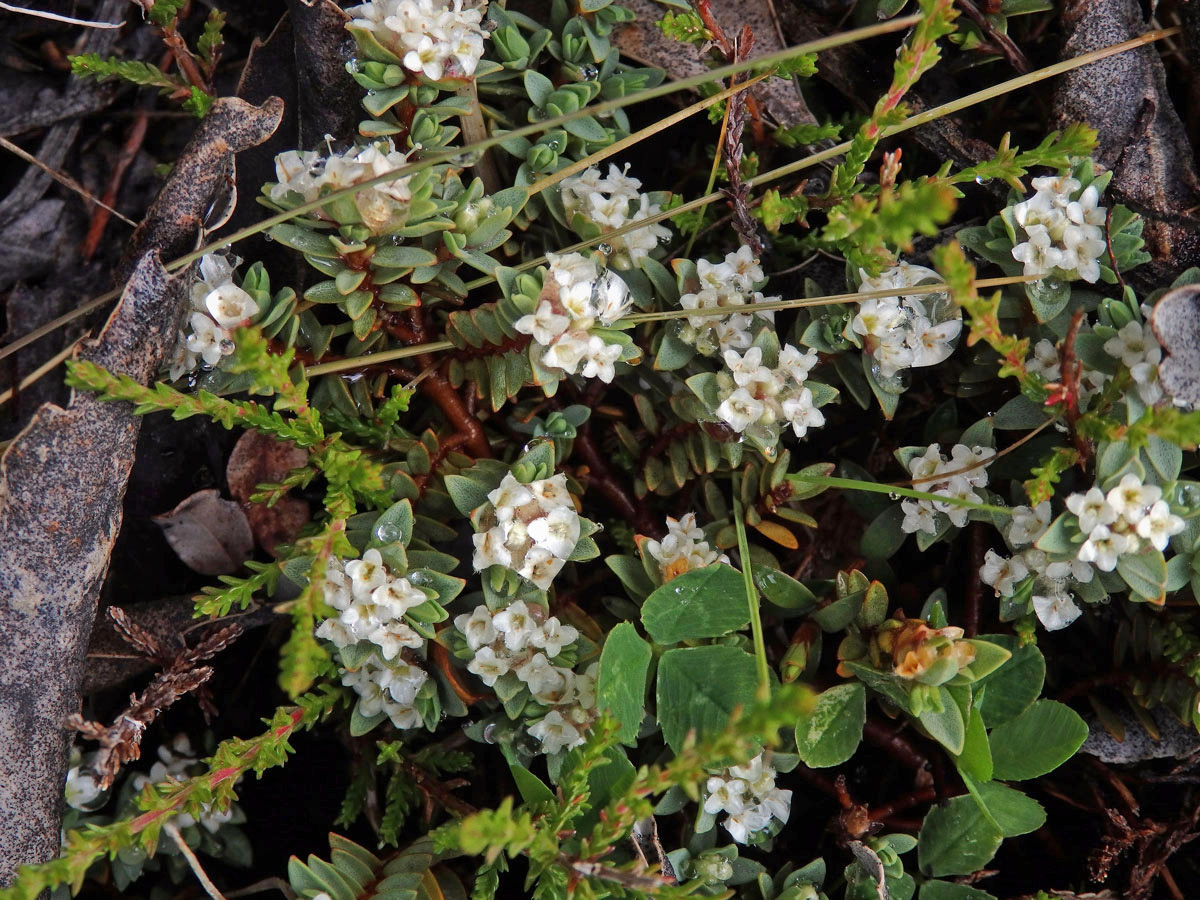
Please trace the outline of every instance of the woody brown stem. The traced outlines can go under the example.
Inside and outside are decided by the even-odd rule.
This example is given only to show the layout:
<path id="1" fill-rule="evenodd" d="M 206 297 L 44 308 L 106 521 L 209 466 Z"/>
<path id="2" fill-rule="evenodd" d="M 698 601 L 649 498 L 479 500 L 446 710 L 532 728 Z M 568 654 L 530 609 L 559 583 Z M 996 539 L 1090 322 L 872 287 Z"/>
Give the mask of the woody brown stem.
<path id="1" fill-rule="evenodd" d="M 657 538 L 664 534 L 663 528 L 652 516 L 644 504 L 639 503 L 618 479 L 594 443 L 588 430 L 579 431 L 574 441 L 574 449 L 589 469 L 588 488 L 593 487 L 603 496 L 619 517 L 633 525 L 638 533 Z"/>

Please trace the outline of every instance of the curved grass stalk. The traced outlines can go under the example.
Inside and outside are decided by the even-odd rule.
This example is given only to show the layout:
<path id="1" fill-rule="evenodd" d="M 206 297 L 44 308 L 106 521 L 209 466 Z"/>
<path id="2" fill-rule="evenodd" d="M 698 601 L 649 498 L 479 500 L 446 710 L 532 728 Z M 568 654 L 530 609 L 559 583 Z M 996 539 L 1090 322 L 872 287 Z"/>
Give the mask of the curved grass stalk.
<path id="1" fill-rule="evenodd" d="M 410 175 L 443 162 L 453 162 L 464 155 L 485 151 L 509 139 L 525 137 L 556 128 L 576 119 L 600 114 L 661 97 L 753 69 L 765 68 L 799 55 L 818 52 L 904 29 L 920 21 L 920 15 L 912 15 L 800 44 L 764 56 L 725 65 L 691 77 L 671 82 L 626 96 L 583 107 L 577 111 L 538 122 L 419 160 L 367 181 L 329 193 L 318 199 L 274 215 L 165 264 L 168 271 L 178 270 L 214 250 L 235 243 L 363 189 Z M 92 299 L 70 313 L 0 348 L 0 360 L 55 329 L 118 297 L 122 289 L 114 289 Z M 590 158 L 604 158 L 597 153 Z"/>
<path id="2" fill-rule="evenodd" d="M 786 476 L 788 480 L 844 489 L 887 494 L 894 499 L 902 497 L 948 504 L 974 510 L 978 510 L 1011 516 L 1012 508 L 981 503 L 900 486 L 839 477 L 797 473 Z"/>
<path id="3" fill-rule="evenodd" d="M 738 474 L 733 483 L 733 516 L 738 546 L 739 557 L 750 618 L 758 682 L 756 701 L 762 703 L 770 698 L 769 668 L 766 653 L 758 590 L 754 582 L 748 542 L 745 525 L 743 504 L 740 499 L 742 474 Z"/>
<path id="4" fill-rule="evenodd" d="M 1136 38 L 1096 50 L 981 90 L 914 115 L 882 131 L 881 140 L 977 104 L 991 100 L 1017 89 L 1177 34 L 1180 29 L 1174 27 L 1150 31 Z M 557 252 L 563 254 L 579 251 L 680 214 L 701 208 L 724 197 L 721 192 L 712 192 L 667 211 L 637 219 L 592 239 L 580 241 Z M 752 188 L 766 185 L 845 153 L 852 145 L 852 141 L 844 141 L 827 149 L 745 180 Z M 467 282 L 466 288 L 473 289 L 496 280 L 489 275 Z M 541 257 L 514 267 L 519 272 L 544 264 L 546 259 Z"/>
<path id="5" fill-rule="evenodd" d="M 931 294 L 948 291 L 950 287 L 944 282 L 907 288 L 889 288 L 816 297 L 758 303 L 751 306 L 664 310 L 659 312 L 633 314 L 616 321 L 617 326 L 688 317 L 713 317 L 729 315 L 731 311 L 766 311 L 860 302 L 865 298 Z M 434 353 L 456 348 L 453 342 L 445 340 L 386 351 L 364 354 L 306 368 L 307 375 L 311 376 L 358 369 L 368 366 L 428 353 Z M 982 288 L 1035 281 L 1039 277 L 1022 275 L 977 280 L 976 286 Z"/>

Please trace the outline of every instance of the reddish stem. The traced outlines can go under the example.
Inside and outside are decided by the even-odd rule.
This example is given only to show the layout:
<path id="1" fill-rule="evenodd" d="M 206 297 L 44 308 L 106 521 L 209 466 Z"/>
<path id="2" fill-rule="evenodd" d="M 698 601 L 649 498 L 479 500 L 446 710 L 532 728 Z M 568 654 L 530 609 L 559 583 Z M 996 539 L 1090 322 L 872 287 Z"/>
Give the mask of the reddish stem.
<path id="1" fill-rule="evenodd" d="M 868 719 L 864 725 L 864 738 L 874 745 L 884 750 L 904 765 L 918 771 L 926 770 L 931 762 L 916 746 L 894 729 L 872 719 Z"/>
<path id="2" fill-rule="evenodd" d="M 604 497 L 620 518 L 633 525 L 638 533 L 657 538 L 665 534 L 662 525 L 652 517 L 649 510 L 629 493 L 609 466 L 607 461 L 593 442 L 589 431 L 580 431 L 574 441 L 574 449 L 589 468 L 588 487 L 595 487 Z"/>

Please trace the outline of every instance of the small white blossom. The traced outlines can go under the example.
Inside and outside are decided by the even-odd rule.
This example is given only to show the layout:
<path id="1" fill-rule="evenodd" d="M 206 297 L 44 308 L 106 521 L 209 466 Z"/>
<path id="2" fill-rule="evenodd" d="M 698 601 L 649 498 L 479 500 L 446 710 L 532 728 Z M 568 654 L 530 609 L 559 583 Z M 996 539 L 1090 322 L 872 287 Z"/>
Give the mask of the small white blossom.
<path id="1" fill-rule="evenodd" d="M 1007 538 L 1015 548 L 1034 543 L 1048 528 L 1052 518 L 1051 502 L 1047 500 L 1042 502 L 1035 508 L 1024 506 L 1013 507 Z"/>
<path id="2" fill-rule="evenodd" d="M 714 815 L 724 812 L 731 814 L 739 814 L 745 807 L 744 795 L 747 790 L 746 784 L 739 779 L 733 778 L 728 779 L 718 776 L 714 776 L 709 778 L 706 784 L 706 791 L 708 795 L 705 800 L 703 806 L 705 812 Z"/>
<path id="3" fill-rule="evenodd" d="M 231 281 L 221 285 L 209 293 L 205 300 L 205 308 L 220 327 L 227 329 L 231 329 L 243 324 L 259 310 L 257 304 L 251 295 Z"/>
<path id="4" fill-rule="evenodd" d="M 222 357 L 231 354 L 235 347 L 227 332 L 205 314 L 197 312 L 188 317 L 191 331 L 186 338 L 186 349 L 201 358 L 207 364 L 211 366 L 216 365 Z"/>
<path id="5" fill-rule="evenodd" d="M 1090 533 L 1088 538 L 1081 546 L 1077 554 L 1079 560 L 1092 563 L 1102 571 L 1112 571 L 1116 566 L 1118 557 L 1130 547 L 1127 535 L 1113 532 L 1105 525 L 1096 525 Z"/>
<path id="6" fill-rule="evenodd" d="M 77 766 L 70 769 L 67 775 L 65 790 L 65 802 L 74 809 L 86 810 L 103 792 L 95 778 L 90 772 L 83 771 Z"/>
<path id="7" fill-rule="evenodd" d="M 743 432 L 751 425 L 759 420 L 764 411 L 764 405 L 744 388 L 738 388 L 720 404 L 716 411 L 717 415 L 736 432 Z"/>
<path id="8" fill-rule="evenodd" d="M 558 656 L 564 646 L 574 643 L 579 637 L 579 631 L 572 626 L 561 624 L 557 617 L 550 617 L 542 625 L 530 638 L 529 643 L 534 647 L 544 650 L 546 657 L 551 658 Z"/>
<path id="9" fill-rule="evenodd" d="M 1170 537 L 1182 531 L 1185 526 L 1183 519 L 1172 514 L 1167 503 L 1158 499 L 1151 507 L 1149 511 L 1137 524 L 1136 528 L 1138 535 L 1150 542 L 1157 550 L 1162 551 L 1167 548 Z"/>
<path id="10" fill-rule="evenodd" d="M 513 660 L 506 656 L 499 656 L 491 646 L 484 646 L 475 651 L 475 655 L 467 667 L 468 671 L 477 676 L 489 687 L 494 686 L 497 680 L 509 671 Z"/>
<path id="11" fill-rule="evenodd" d="M 1148 511 L 1161 497 L 1161 488 L 1155 485 L 1143 484 L 1140 478 L 1132 473 L 1127 473 L 1116 487 L 1112 488 L 1106 496 L 1107 502 L 1116 513 L 1132 526 L 1136 526 Z"/>
<path id="12" fill-rule="evenodd" d="M 1074 601 L 1069 593 L 1051 593 L 1045 596 L 1035 594 L 1032 599 L 1034 611 L 1044 627 L 1049 631 L 1059 630 L 1068 626 L 1081 615 L 1081 611 Z"/>
<path id="13" fill-rule="evenodd" d="M 1093 487 L 1084 494 L 1071 494 L 1066 501 L 1066 505 L 1069 511 L 1078 517 L 1080 532 L 1089 533 L 1098 525 L 1110 525 L 1116 521 L 1118 514 L 1105 498 L 1104 494 L 1098 487 Z"/>
<path id="14" fill-rule="evenodd" d="M 381 45 L 402 59 L 405 68 L 435 81 L 446 78 L 465 79 L 473 74 L 484 51 L 483 41 L 488 36 L 481 26 L 484 3 L 477 8 L 464 7 L 463 0 L 372 0 L 346 10 L 353 18 L 349 25 L 351 29 L 369 31 Z"/>
<path id="15" fill-rule="evenodd" d="M 493 565 L 498 565 L 507 567 L 511 565 L 512 555 L 505 543 L 506 539 L 506 530 L 499 525 L 484 532 L 472 535 L 472 540 L 475 548 L 472 560 L 472 564 L 475 571 L 480 572 Z"/>
<path id="16" fill-rule="evenodd" d="M 543 751 L 549 755 L 563 749 L 570 749 L 583 743 L 584 739 L 582 734 L 556 710 L 552 710 L 544 717 L 529 728 L 529 733 L 541 742 Z"/>
<path id="17" fill-rule="evenodd" d="M 902 523 L 902 531 L 906 533 L 914 533 L 920 531 L 932 534 L 937 534 L 936 512 L 929 501 L 923 500 L 903 500 L 901 506 L 904 516 Z"/>
<path id="18" fill-rule="evenodd" d="M 366 550 L 361 559 L 352 561 L 346 564 L 345 571 L 350 580 L 353 593 L 356 598 L 363 598 L 370 597 L 374 590 L 384 584 L 388 577 L 387 569 L 384 565 L 379 550 L 375 549 Z"/>
<path id="19" fill-rule="evenodd" d="M 997 596 L 1011 597 L 1015 591 L 1017 585 L 1028 576 L 1029 572 L 1022 558 L 1014 558 L 1010 559 L 1001 557 L 994 551 L 988 550 L 985 556 L 984 563 L 980 571 L 981 580 L 995 589 Z"/>
<path id="20" fill-rule="evenodd" d="M 512 652 L 518 652 L 525 648 L 538 627 L 524 601 L 516 601 L 494 616 L 492 622 L 494 629 L 503 636 L 505 647 Z"/>
<path id="21" fill-rule="evenodd" d="M 477 606 L 471 614 L 461 614 L 454 619 L 455 626 L 465 637 L 468 647 L 473 651 L 477 651 L 482 647 L 491 643 L 496 639 L 497 633 L 493 625 L 493 617 L 487 606 L 482 604 Z"/>

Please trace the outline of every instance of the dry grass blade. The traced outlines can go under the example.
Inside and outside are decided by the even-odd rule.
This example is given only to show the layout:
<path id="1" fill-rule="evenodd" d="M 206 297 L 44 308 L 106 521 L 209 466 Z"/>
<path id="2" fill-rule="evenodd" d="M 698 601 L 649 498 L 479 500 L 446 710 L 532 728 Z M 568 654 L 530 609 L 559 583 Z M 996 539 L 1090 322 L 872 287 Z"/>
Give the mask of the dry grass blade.
<path id="1" fill-rule="evenodd" d="M 132 227 L 136 227 L 137 223 L 125 216 L 117 210 L 92 194 L 71 177 L 54 169 L 6 138 L 0 136 L 0 146 L 32 165 L 38 168 L 53 179 L 92 203 L 102 207 L 110 212 L 119 219 Z"/>
<path id="2" fill-rule="evenodd" d="M 30 8 L 12 5 L 4 2 L 0 2 L 0 9 L 19 14 L 69 24 L 99 29 L 118 29 L 124 26 L 124 21 L 113 23 L 82 19 Z"/>
<path id="3" fill-rule="evenodd" d="M 0 407 L 10 401 L 16 394 L 32 385 L 72 356 L 78 345 L 78 341 L 65 348 L 19 381 L 16 387 L 10 388 L 0 393 Z M 50 333 L 53 329 L 49 328 L 43 333 Z M 60 324 L 66 324 L 65 320 Z"/>

